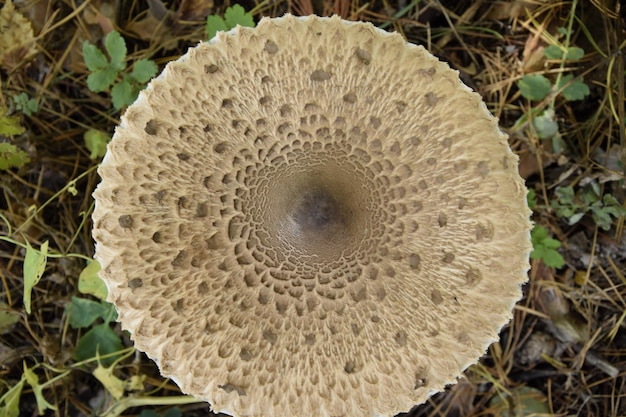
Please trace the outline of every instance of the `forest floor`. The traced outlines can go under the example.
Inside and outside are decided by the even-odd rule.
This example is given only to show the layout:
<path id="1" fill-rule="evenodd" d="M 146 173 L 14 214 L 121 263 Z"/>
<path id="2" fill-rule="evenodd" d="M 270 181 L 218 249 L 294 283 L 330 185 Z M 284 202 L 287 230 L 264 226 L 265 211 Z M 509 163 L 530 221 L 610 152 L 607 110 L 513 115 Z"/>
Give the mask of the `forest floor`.
<path id="1" fill-rule="evenodd" d="M 257 22 L 263 16 L 318 14 L 372 22 L 375 26 L 400 33 L 410 42 L 422 45 L 459 72 L 462 80 L 481 95 L 510 138 L 510 146 L 520 158 L 520 175 L 526 180 L 534 222 L 531 276 L 511 322 L 477 365 L 470 367 L 458 383 L 409 412 L 406 416 L 626 416 L 626 236 L 624 232 L 625 194 L 625 110 L 626 6 L 615 0 L 568 1 L 516 0 L 491 1 L 405 0 L 360 2 L 348 0 L 279 0 L 241 3 Z M 90 0 L 16 0 L 0 4 L 0 416 L 168 416 L 211 416 L 208 405 L 181 394 L 174 382 L 162 378 L 153 362 L 132 347 L 132 342 L 114 321 L 114 310 L 101 299 L 91 234 L 92 191 L 98 183 L 97 167 L 121 114 L 137 93 L 156 72 L 206 37 L 207 16 L 221 16 L 232 3 L 192 0 Z M 106 43 L 106 36 L 114 31 L 122 35 Z M 93 352 L 100 346 L 100 365 Z"/>

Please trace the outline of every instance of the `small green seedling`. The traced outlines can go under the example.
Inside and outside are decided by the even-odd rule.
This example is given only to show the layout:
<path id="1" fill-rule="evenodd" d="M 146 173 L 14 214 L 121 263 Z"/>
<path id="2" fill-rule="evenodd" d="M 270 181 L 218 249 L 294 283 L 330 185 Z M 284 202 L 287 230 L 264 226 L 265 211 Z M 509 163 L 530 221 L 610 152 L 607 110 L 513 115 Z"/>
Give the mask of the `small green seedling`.
<path id="1" fill-rule="evenodd" d="M 141 59 L 135 62 L 130 73 L 126 72 L 127 66 L 127 49 L 125 41 L 118 32 L 112 31 L 105 38 L 105 49 L 109 58 L 99 49 L 88 41 L 83 42 L 83 54 L 86 65 L 90 72 L 87 81 L 88 88 L 94 92 L 101 92 L 111 88 L 111 95 L 113 106 L 118 110 L 135 101 L 140 90 L 144 88 L 146 83 L 156 75 L 158 68 L 153 61 L 146 59 Z"/>
<path id="2" fill-rule="evenodd" d="M 579 61 L 583 58 L 585 53 L 581 47 L 570 46 L 570 38 L 574 16 L 572 10 L 568 28 L 557 28 L 558 36 L 553 39 L 553 44 L 544 49 L 544 56 L 550 61 L 557 61 L 560 69 L 553 81 L 541 74 L 527 74 L 517 82 L 518 89 L 523 97 L 534 102 L 543 102 L 536 105 L 515 124 L 519 126 L 530 120 L 534 131 L 539 139 L 552 139 L 554 151 L 558 153 L 565 146 L 560 133 L 555 111 L 555 103 L 558 96 L 567 101 L 574 101 L 583 99 L 590 94 L 590 89 L 581 76 L 575 77 L 570 73 L 566 73 L 565 64 Z M 558 40 L 559 35 L 565 38 L 562 43 Z"/>
<path id="3" fill-rule="evenodd" d="M 589 87 L 583 82 L 582 77 L 574 79 L 573 74 L 567 74 L 559 78 L 553 86 L 551 81 L 541 74 L 528 74 L 521 79 L 518 83 L 518 87 L 523 97 L 533 101 L 541 101 L 547 98 L 551 94 L 561 96 L 567 101 L 583 100 L 590 92 Z M 531 109 L 533 127 L 540 139 L 548 139 L 553 138 L 559 135 L 559 127 L 555 117 L 554 105 L 550 105 L 545 110 L 541 111 L 535 108 Z"/>
<path id="4" fill-rule="evenodd" d="M 567 101 L 583 100 L 590 92 L 589 88 L 584 82 L 581 77 L 574 79 L 572 74 L 563 75 L 557 83 L 553 85 L 551 81 L 543 75 L 539 74 L 527 74 L 518 81 L 518 87 L 523 97 L 533 101 L 540 101 L 546 98 L 550 93 L 559 94 Z"/>
<path id="5" fill-rule="evenodd" d="M 561 242 L 555 239 L 548 237 L 548 230 L 541 226 L 536 225 L 531 232 L 531 238 L 533 249 L 530 255 L 530 259 L 541 259 L 547 267 L 561 268 L 565 263 L 564 259 L 557 250 L 561 246 Z"/>
<path id="6" fill-rule="evenodd" d="M 610 194 L 604 194 L 601 198 L 601 190 L 597 183 L 590 183 L 588 186 L 584 187 L 577 192 L 571 186 L 563 187 L 556 187 L 555 194 L 558 199 L 551 204 L 557 216 L 567 219 L 569 225 L 575 224 L 581 220 L 585 214 L 590 212 L 597 226 L 604 230 L 610 230 L 613 220 L 626 215 L 626 209 L 618 201 L 615 197 Z"/>
<path id="7" fill-rule="evenodd" d="M 238 25 L 246 27 L 254 27 L 255 25 L 252 15 L 246 11 L 242 6 L 236 4 L 227 8 L 224 14 L 224 18 L 216 15 L 211 15 L 207 17 L 205 31 L 206 29 L 207 39 L 212 39 L 218 31 L 227 31 L 237 26 Z"/>
<path id="8" fill-rule="evenodd" d="M 13 101 L 15 105 L 15 109 L 22 112 L 27 116 L 30 116 L 38 111 L 38 105 L 36 100 L 30 97 L 25 93 L 23 92 L 13 97 Z"/>

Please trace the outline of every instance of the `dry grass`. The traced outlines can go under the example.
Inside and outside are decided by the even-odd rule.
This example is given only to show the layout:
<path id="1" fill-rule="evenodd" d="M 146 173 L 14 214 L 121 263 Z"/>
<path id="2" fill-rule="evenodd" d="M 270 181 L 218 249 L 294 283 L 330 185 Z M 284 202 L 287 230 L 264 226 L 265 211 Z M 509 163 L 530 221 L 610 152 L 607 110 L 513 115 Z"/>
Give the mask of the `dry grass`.
<path id="1" fill-rule="evenodd" d="M 626 416 L 626 243 L 623 217 L 615 220 L 609 231 L 598 228 L 589 214 L 573 226 L 557 216 L 552 205 L 557 187 L 581 188 L 592 182 L 624 204 L 624 169 L 626 165 L 624 91 L 624 11 L 615 0 L 578 1 L 569 44 L 584 48 L 584 58 L 572 64 L 545 60 L 544 48 L 557 42 L 558 27 L 566 27 L 572 12 L 572 1 L 509 0 L 464 2 L 427 0 L 413 1 L 290 0 L 243 4 L 258 17 L 292 14 L 338 14 L 347 19 L 372 21 L 376 25 L 401 32 L 409 41 L 422 44 L 459 71 L 463 80 L 482 95 L 511 138 L 511 146 L 521 157 L 520 171 L 538 197 L 533 219 L 562 241 L 563 269 L 547 268 L 540 260 L 533 261 L 529 284 L 510 324 L 478 365 L 471 367 L 457 384 L 406 415 L 411 416 L 522 416 L 530 413 L 511 409 L 530 402 L 521 387 L 531 387 L 536 400 L 547 403 L 552 416 Z M 226 5 L 181 0 L 168 3 L 168 10 L 158 8 L 160 1 L 59 0 L 37 1 L 14 1 L 34 27 L 36 55 L 9 69 L 1 68 L 0 108 L 12 108 L 12 97 L 24 92 L 37 100 L 40 109 L 31 117 L 15 112 L 26 131 L 9 139 L 30 155 L 32 161 L 19 169 L 0 171 L 0 397 L 19 382 L 25 365 L 35 370 L 40 382 L 53 381 L 43 389 L 43 397 L 56 408 L 45 415 L 70 416 L 102 414 L 97 398 L 114 407 L 101 382 L 92 375 L 96 363 L 75 361 L 73 353 L 84 331 L 69 327 L 66 306 L 78 293 L 78 277 L 93 252 L 89 215 L 93 207 L 91 193 L 98 181 L 95 171 L 98 162 L 90 159 L 82 137 L 89 128 L 111 133 L 119 118 L 106 93 L 95 94 L 86 87 L 87 71 L 80 55 L 83 39 L 101 43 L 104 33 L 117 28 L 126 39 L 132 59 L 151 58 L 161 65 L 182 54 L 204 36 L 203 21 L 208 13 L 222 13 Z M 152 409 L 180 404 L 186 415 L 208 415 L 206 404 L 189 404 L 172 383 L 162 380 L 155 366 L 141 354 L 135 353 L 116 364 L 113 374 L 123 382 L 144 374 L 145 378 L 137 391 L 130 389 L 116 410 L 132 416 L 146 407 Z M 536 103 L 522 97 L 516 83 L 527 73 L 540 73 L 554 78 L 558 73 L 582 75 L 591 92 L 583 101 L 545 100 Z M 24 243 L 37 247 L 49 239 L 52 253 L 42 279 L 33 292 L 33 313 L 27 315 L 22 304 Z M 563 142 L 539 139 L 530 122 L 517 123 L 522 116 L 553 106 Z M 38 414 L 34 394 L 28 384 L 20 393 L 22 416 Z M 5 316 L 14 318 L 15 324 L 3 325 Z"/>

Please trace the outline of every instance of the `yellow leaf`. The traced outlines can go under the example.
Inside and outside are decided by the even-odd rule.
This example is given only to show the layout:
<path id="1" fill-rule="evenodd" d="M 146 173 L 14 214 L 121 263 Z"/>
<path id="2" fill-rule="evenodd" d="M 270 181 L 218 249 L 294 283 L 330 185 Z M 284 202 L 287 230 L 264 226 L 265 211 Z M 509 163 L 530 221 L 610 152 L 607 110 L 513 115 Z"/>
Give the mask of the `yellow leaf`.
<path id="1" fill-rule="evenodd" d="M 108 368 L 104 368 L 100 363 L 97 368 L 93 371 L 93 375 L 99 380 L 106 389 L 116 400 L 120 400 L 124 394 L 124 382 L 120 379 L 113 375 L 113 369 L 114 365 Z"/>
<path id="2" fill-rule="evenodd" d="M 38 376 L 32 370 L 27 368 L 26 363 L 23 364 L 24 370 L 23 374 L 25 378 L 27 383 L 33 388 L 33 392 L 35 396 L 39 414 L 44 415 L 45 411 L 49 409 L 52 410 L 57 410 L 57 407 L 49 403 L 44 397 L 43 392 L 44 385 L 39 384 Z"/>
<path id="3" fill-rule="evenodd" d="M 81 293 L 92 295 L 102 300 L 106 300 L 108 291 L 106 285 L 99 276 L 100 266 L 99 261 L 94 260 L 88 264 L 79 275 L 78 288 Z"/>
<path id="4" fill-rule="evenodd" d="M 36 54 L 34 35 L 33 29 L 29 20 L 28 20 L 16 10 L 11 0 L 7 0 L 0 12 L 0 43 L 0 67 L 4 68 L 11 71 L 31 58 Z"/>
<path id="5" fill-rule="evenodd" d="M 23 301 L 26 312 L 29 314 L 31 313 L 31 294 L 32 290 L 40 280 L 45 270 L 47 259 L 48 245 L 48 241 L 46 241 L 41 245 L 40 252 L 31 247 L 27 241 L 26 244 L 26 255 L 24 261 L 23 271 L 24 279 L 24 288 Z"/>
<path id="6" fill-rule="evenodd" d="M 146 375 L 141 374 L 143 375 L 134 375 L 130 377 L 126 382 L 125 380 L 125 387 L 126 391 L 140 391 L 144 389 L 144 382 L 146 378 Z"/>

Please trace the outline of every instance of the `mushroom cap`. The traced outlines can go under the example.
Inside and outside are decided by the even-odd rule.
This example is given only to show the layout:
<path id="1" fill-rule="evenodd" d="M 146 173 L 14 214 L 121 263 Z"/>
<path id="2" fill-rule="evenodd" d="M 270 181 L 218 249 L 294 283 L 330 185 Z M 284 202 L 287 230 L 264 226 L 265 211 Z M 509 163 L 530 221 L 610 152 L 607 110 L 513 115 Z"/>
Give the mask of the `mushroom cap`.
<path id="1" fill-rule="evenodd" d="M 262 19 L 256 28 L 239 27 L 193 49 L 166 68 L 125 112 L 99 169 L 102 181 L 95 192 L 94 235 L 101 272 L 124 329 L 128 330 L 137 347 L 157 362 L 163 375 L 172 378 L 183 391 L 209 402 L 215 411 L 238 416 L 386 416 L 410 409 L 453 382 L 484 353 L 510 318 L 527 276 L 531 226 L 524 184 L 517 171 L 517 159 L 479 95 L 461 83 L 457 73 L 423 49 L 371 25 L 311 16 L 303 18 Z"/>

